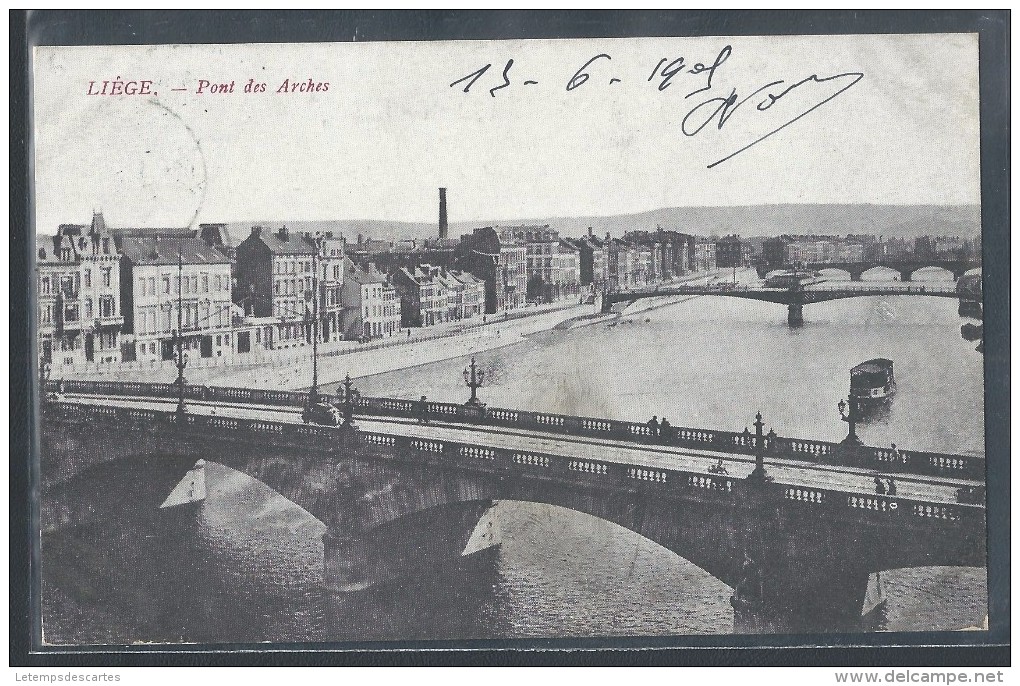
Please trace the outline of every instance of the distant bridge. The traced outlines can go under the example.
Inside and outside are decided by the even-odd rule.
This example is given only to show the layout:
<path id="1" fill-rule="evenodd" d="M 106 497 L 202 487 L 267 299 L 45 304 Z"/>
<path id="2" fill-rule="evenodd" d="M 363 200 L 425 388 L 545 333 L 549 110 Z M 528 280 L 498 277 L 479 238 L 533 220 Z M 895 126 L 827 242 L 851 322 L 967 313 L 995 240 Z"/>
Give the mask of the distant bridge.
<path id="1" fill-rule="evenodd" d="M 980 259 L 934 259 L 904 258 L 901 259 L 878 260 L 854 262 L 813 262 L 796 265 L 797 268 L 813 270 L 831 269 L 843 271 L 849 274 L 852 281 L 861 281 L 864 273 L 876 268 L 892 269 L 899 272 L 901 281 L 911 281 L 914 273 L 920 269 L 934 267 L 940 268 L 952 273 L 954 279 L 958 279 L 968 271 L 982 266 Z M 782 265 L 759 264 L 755 266 L 760 278 L 764 278 L 770 273 L 777 270 L 793 269 L 795 265 Z"/>
<path id="2" fill-rule="evenodd" d="M 64 381 L 64 401 L 46 403 L 43 416 L 42 473 L 51 490 L 93 464 L 144 455 L 210 458 L 257 478 L 326 523 L 325 565 L 331 587 L 344 592 L 362 588 L 386 577 L 387 552 L 375 532 L 426 520 L 433 526 L 461 527 L 498 499 L 555 504 L 612 521 L 663 545 L 735 588 L 738 629 L 800 631 L 851 627 L 858 619 L 869 574 L 902 566 L 985 565 L 985 513 L 982 505 L 957 502 L 957 490 L 983 486 L 984 457 L 878 449 L 764 435 L 759 423 L 754 434 L 678 427 L 670 436 L 657 436 L 644 424 L 505 409 L 385 398 L 358 398 L 358 428 L 303 425 L 298 408 L 306 394 L 255 389 L 186 387 L 190 407 L 185 415 L 173 413 L 173 385 Z M 898 495 L 875 495 L 871 478 L 876 472 L 897 474 Z M 728 473 L 713 473 L 709 468 L 722 459 Z M 424 536 L 421 545 L 444 535 L 438 530 Z M 767 470 L 759 472 L 755 463 L 768 460 Z"/>
<path id="3" fill-rule="evenodd" d="M 963 300 L 972 300 L 972 295 L 957 288 L 955 284 L 933 282 L 922 284 L 880 284 L 862 285 L 832 282 L 789 288 L 783 288 L 729 284 L 686 285 L 607 292 L 602 295 L 601 312 L 610 313 L 615 304 L 632 302 L 643 298 L 679 295 L 706 296 L 721 296 L 756 300 L 788 305 L 788 322 L 792 327 L 803 324 L 803 305 L 832 300 L 876 296 L 918 296 L 956 298 Z"/>

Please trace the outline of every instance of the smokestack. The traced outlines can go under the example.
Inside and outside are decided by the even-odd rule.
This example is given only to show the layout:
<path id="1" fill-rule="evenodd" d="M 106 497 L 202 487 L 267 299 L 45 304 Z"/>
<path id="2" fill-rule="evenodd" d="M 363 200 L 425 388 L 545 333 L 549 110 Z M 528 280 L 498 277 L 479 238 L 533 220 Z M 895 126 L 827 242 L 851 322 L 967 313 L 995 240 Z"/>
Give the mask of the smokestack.
<path id="1" fill-rule="evenodd" d="M 448 237 L 448 223 L 446 197 L 446 188 L 439 188 L 439 238 L 444 239 Z"/>

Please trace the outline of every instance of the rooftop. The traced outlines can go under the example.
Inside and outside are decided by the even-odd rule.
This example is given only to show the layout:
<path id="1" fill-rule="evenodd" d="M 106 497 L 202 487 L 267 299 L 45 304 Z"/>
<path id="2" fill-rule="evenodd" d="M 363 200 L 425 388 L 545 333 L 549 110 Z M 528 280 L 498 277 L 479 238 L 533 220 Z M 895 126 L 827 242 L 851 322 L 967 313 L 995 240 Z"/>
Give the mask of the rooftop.
<path id="1" fill-rule="evenodd" d="M 284 228 L 275 232 L 268 231 L 262 227 L 254 226 L 251 235 L 244 241 L 253 240 L 260 241 L 274 254 L 313 255 L 315 251 L 314 244 L 306 237 L 298 233 L 291 233 Z"/>
<path id="2" fill-rule="evenodd" d="M 125 236 L 119 240 L 121 253 L 135 265 L 176 265 L 180 261 L 186 264 L 229 264 L 228 257 L 202 240 L 194 237 L 175 238 L 158 236 L 148 237 Z"/>

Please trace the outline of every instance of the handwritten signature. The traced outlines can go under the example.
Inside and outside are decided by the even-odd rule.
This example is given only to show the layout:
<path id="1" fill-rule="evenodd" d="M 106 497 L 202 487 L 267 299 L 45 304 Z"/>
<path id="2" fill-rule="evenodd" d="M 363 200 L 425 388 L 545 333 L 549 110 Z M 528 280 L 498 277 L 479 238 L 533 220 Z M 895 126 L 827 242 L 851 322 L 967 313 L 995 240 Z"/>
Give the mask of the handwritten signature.
<path id="1" fill-rule="evenodd" d="M 733 152 L 707 166 L 712 168 L 734 157 L 769 138 L 840 95 L 863 79 L 865 75 L 861 72 L 845 72 L 826 76 L 811 75 L 792 83 L 784 79 L 775 80 L 765 84 L 746 95 L 742 95 L 734 88 L 726 95 L 718 95 L 699 101 L 688 110 L 681 121 L 681 133 L 688 137 L 695 137 L 715 122 L 716 130 L 721 130 L 744 104 L 755 100 L 753 112 L 766 112 L 787 96 L 796 91 L 803 93 L 827 85 L 839 87 L 833 92 L 826 90 L 817 94 L 824 96 L 777 127 Z M 710 64 L 699 62 L 689 65 L 683 57 L 660 59 L 646 81 L 651 82 L 658 80 L 656 89 L 661 93 L 680 81 L 673 81 L 675 77 L 704 75 L 705 83 L 683 95 L 685 101 L 700 94 L 717 92 L 713 81 L 719 69 L 729 58 L 734 49 L 727 44 Z M 572 92 L 590 81 L 597 83 L 595 71 L 599 70 L 599 76 L 609 76 L 607 85 L 612 86 L 623 82 L 622 78 L 612 73 L 612 56 L 600 52 L 583 64 L 566 83 L 565 91 Z M 451 88 L 463 84 L 462 93 L 469 93 L 473 85 L 492 67 L 491 63 L 449 84 Z M 515 63 L 511 57 L 502 70 L 502 82 L 488 89 L 490 96 L 496 97 L 496 92 L 514 85 L 510 73 Z M 539 83 L 531 78 L 518 82 L 525 86 L 535 86 Z"/>

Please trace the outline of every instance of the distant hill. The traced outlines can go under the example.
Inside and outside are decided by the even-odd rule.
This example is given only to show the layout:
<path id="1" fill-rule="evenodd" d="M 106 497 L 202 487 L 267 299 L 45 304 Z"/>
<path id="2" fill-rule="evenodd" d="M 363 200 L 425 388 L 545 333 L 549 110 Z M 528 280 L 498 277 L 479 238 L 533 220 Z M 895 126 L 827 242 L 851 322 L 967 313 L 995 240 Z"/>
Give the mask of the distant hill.
<path id="1" fill-rule="evenodd" d="M 912 238 L 927 234 L 972 237 L 980 235 L 980 210 L 979 206 L 783 204 L 750 206 L 666 208 L 625 215 L 575 217 L 543 217 L 524 219 L 497 219 L 450 223 L 450 236 L 457 237 L 479 227 L 495 225 L 548 224 L 565 236 L 580 236 L 591 226 L 595 234 L 619 236 L 630 230 L 653 230 L 658 226 L 697 235 L 721 235 L 736 233 L 746 237 L 791 234 L 837 234 L 858 233 L 880 235 L 890 238 Z M 275 230 L 285 224 L 293 231 L 330 231 L 343 236 L 350 242 L 356 242 L 358 236 L 387 241 L 438 236 L 438 225 L 434 222 L 403 222 L 380 220 L 255 220 L 226 222 L 232 241 L 239 242 L 249 235 L 253 224 Z"/>
<path id="2" fill-rule="evenodd" d="M 911 238 L 927 234 L 974 236 L 980 235 L 980 206 L 825 205 L 784 204 L 775 205 L 716 207 L 665 208 L 641 213 L 603 217 L 564 217 L 535 219 L 517 223 L 549 224 L 565 235 L 579 235 L 590 226 L 597 235 L 608 233 L 618 236 L 629 230 L 652 230 L 659 226 L 697 235 L 721 235 L 736 233 L 746 236 L 772 236 L 784 234 L 867 234 L 882 235 L 888 238 Z"/>
<path id="3" fill-rule="evenodd" d="M 565 236 L 579 236 L 591 226 L 595 235 L 619 236 L 630 230 L 653 230 L 658 226 L 697 235 L 721 235 L 736 233 L 746 236 L 771 236 L 784 234 L 872 234 L 892 238 L 912 238 L 927 234 L 972 237 L 980 234 L 980 206 L 835 205 L 783 204 L 752 206 L 668 208 L 627 215 L 576 217 L 545 217 L 507 220 L 503 219 L 450 223 L 450 236 L 458 236 L 478 227 L 494 225 L 548 224 Z M 243 240 L 255 223 L 274 230 L 285 224 L 294 231 L 333 231 L 354 242 L 360 232 L 363 237 L 389 241 L 437 236 L 437 223 L 394 222 L 379 220 L 290 221 L 228 222 L 230 232 L 235 241 Z"/>

